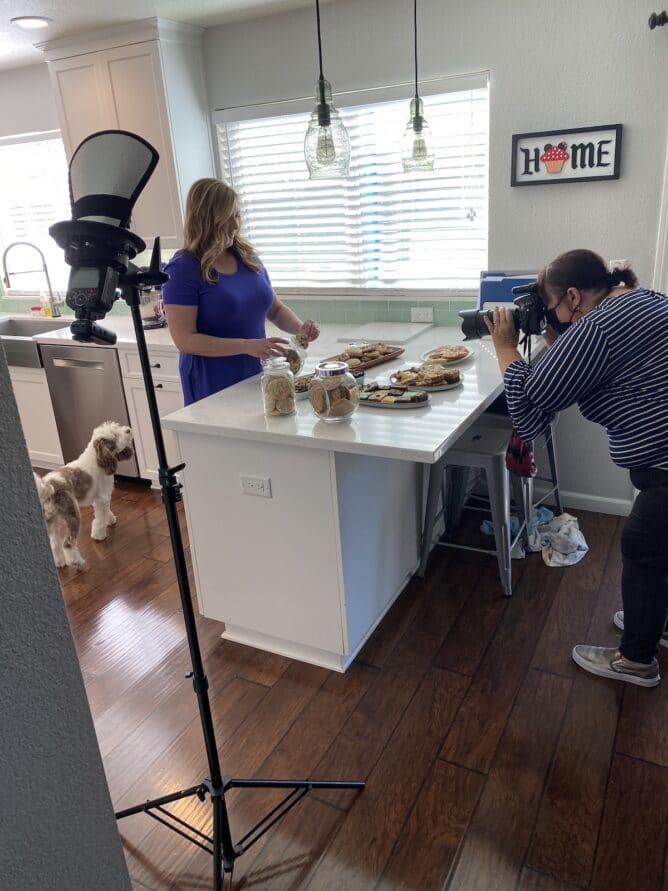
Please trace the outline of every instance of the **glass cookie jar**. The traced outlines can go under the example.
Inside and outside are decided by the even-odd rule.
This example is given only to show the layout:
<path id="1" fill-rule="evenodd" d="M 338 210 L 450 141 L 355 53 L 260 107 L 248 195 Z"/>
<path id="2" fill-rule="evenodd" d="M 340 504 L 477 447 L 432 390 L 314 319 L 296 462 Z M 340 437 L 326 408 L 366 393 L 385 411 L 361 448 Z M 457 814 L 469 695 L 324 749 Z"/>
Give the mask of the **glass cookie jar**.
<path id="1" fill-rule="evenodd" d="M 330 422 L 347 420 L 352 416 L 359 406 L 359 391 L 357 382 L 350 371 L 346 363 L 336 361 L 320 362 L 316 367 L 316 371 L 309 385 L 309 400 L 316 414 L 321 419 Z"/>
<path id="2" fill-rule="evenodd" d="M 272 417 L 290 415 L 296 412 L 296 399 L 294 378 L 287 360 L 281 357 L 267 360 L 264 364 L 261 379 L 261 384 L 265 414 Z"/>
<path id="3" fill-rule="evenodd" d="M 306 351 L 299 343 L 295 337 L 291 337 L 284 348 L 285 352 L 285 357 L 294 376 L 297 376 L 303 367 L 306 359 Z"/>

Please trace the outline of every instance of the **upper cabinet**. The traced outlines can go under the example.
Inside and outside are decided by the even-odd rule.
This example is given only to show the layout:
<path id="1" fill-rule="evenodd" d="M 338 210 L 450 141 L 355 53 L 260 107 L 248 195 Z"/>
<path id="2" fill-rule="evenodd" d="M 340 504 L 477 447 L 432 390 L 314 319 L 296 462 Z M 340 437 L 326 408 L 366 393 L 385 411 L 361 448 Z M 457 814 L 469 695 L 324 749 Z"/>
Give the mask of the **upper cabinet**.
<path id="1" fill-rule="evenodd" d="M 132 31 L 124 27 L 53 41 L 42 46 L 47 58 L 68 159 L 85 136 L 103 129 L 121 129 L 136 133 L 149 141 L 159 152 L 160 160 L 154 173 L 136 204 L 132 224 L 133 230 L 149 243 L 159 234 L 163 248 L 179 248 L 182 243 L 182 220 L 187 192 L 194 179 L 215 175 L 210 125 L 201 54 L 201 30 L 155 19 L 134 24 Z"/>

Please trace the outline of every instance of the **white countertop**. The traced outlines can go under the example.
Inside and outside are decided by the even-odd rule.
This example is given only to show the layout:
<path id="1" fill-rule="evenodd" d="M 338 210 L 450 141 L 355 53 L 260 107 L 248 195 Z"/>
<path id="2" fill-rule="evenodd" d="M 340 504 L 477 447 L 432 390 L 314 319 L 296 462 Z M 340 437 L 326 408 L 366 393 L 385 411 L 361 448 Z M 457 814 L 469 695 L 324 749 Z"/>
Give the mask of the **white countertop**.
<path id="1" fill-rule="evenodd" d="M 136 345 L 133 322 L 131 316 L 117 316 L 111 315 L 98 322 L 100 326 L 117 334 L 117 340 L 115 346 L 119 348 L 132 347 Z M 67 342 L 73 342 L 69 326 L 73 318 L 63 317 L 63 328 L 36 335 L 32 339 L 41 344 L 53 344 L 57 345 Z M 146 330 L 145 335 L 149 347 L 169 349 L 176 351 L 169 329 L 165 328 Z M 5 317 L 20 317 L 20 314 L 15 314 L 6 313 Z M 87 344 L 76 343 L 85 348 Z M 88 344 L 92 346 L 100 346 L 97 344 Z"/>
<path id="2" fill-rule="evenodd" d="M 491 339 L 468 342 L 475 354 L 460 366 L 464 378 L 462 386 L 440 393 L 432 393 L 428 407 L 401 411 L 361 406 L 349 421 L 334 423 L 323 421 L 315 415 L 307 399 L 298 401 L 296 415 L 269 419 L 264 415 L 259 378 L 255 377 L 163 418 L 164 427 L 178 431 L 277 443 L 430 463 L 435 462 L 476 417 L 480 416 L 502 391 L 502 383 Z M 394 362 L 374 367 L 367 372 L 366 382 L 377 380 L 385 383 L 395 369 L 420 362 L 419 355 L 434 346 L 462 342 L 460 328 L 433 327 L 405 345 L 404 355 Z M 307 363 L 302 373 L 313 371 L 316 362 L 341 351 L 341 339 L 351 335 L 360 326 L 326 324 L 321 326 L 321 337 L 309 347 Z M 133 348 L 136 344 L 131 316 L 111 316 L 99 323 L 117 334 L 116 348 Z M 168 328 L 145 331 L 148 347 L 177 351 Z M 63 317 L 63 327 L 32 338 L 42 344 L 72 343 L 68 317 Z M 280 331 L 268 324 L 267 335 L 281 335 Z M 2 313 L 0 318 L 21 317 L 21 313 Z"/>
<path id="3" fill-rule="evenodd" d="M 460 366 L 463 373 L 463 386 L 439 393 L 432 393 L 428 407 L 401 411 L 360 406 L 350 421 L 333 423 L 318 419 L 307 400 L 298 400 L 296 415 L 280 418 L 266 418 L 263 411 L 259 377 L 254 377 L 163 418 L 164 426 L 176 431 L 269 442 L 430 463 L 434 463 L 468 426 L 502 391 L 502 381 L 490 338 L 469 343 L 475 354 Z M 459 328 L 437 327 L 406 344 L 404 355 L 394 362 L 374 367 L 367 372 L 366 383 L 375 380 L 386 381 L 394 370 L 407 364 L 419 364 L 419 354 L 437 345 L 462 342 Z M 309 360 L 302 373 L 311 371 L 316 361 L 340 352 L 341 346 L 336 339 L 354 326 L 324 325 L 320 339 L 309 346 Z"/>

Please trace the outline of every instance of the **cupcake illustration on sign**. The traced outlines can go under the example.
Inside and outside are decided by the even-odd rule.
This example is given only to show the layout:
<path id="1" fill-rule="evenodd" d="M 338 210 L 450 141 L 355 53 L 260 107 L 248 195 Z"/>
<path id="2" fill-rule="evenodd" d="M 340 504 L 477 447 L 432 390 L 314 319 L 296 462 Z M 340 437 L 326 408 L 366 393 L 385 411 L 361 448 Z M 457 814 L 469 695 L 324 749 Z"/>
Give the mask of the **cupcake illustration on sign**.
<path id="1" fill-rule="evenodd" d="M 565 163 L 570 158 L 567 148 L 566 142 L 560 142 L 556 147 L 548 143 L 544 147 L 544 151 L 540 158 L 549 174 L 556 174 L 560 173 Z"/>

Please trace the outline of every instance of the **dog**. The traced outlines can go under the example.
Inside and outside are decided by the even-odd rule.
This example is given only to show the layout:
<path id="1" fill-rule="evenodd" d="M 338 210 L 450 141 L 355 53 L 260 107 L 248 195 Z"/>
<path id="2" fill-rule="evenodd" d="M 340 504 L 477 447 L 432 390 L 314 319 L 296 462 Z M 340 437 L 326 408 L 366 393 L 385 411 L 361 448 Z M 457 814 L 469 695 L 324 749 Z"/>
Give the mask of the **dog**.
<path id="1" fill-rule="evenodd" d="M 132 429 L 112 421 L 107 421 L 94 429 L 91 439 L 83 453 L 75 460 L 41 478 L 35 475 L 35 482 L 42 507 L 56 567 L 73 566 L 81 567 L 86 564 L 78 549 L 78 536 L 80 529 L 80 506 L 93 505 L 94 513 L 90 537 L 100 542 L 107 537 L 107 527 L 116 523 L 116 518 L 110 509 L 115 474 L 119 461 L 132 457 Z"/>

